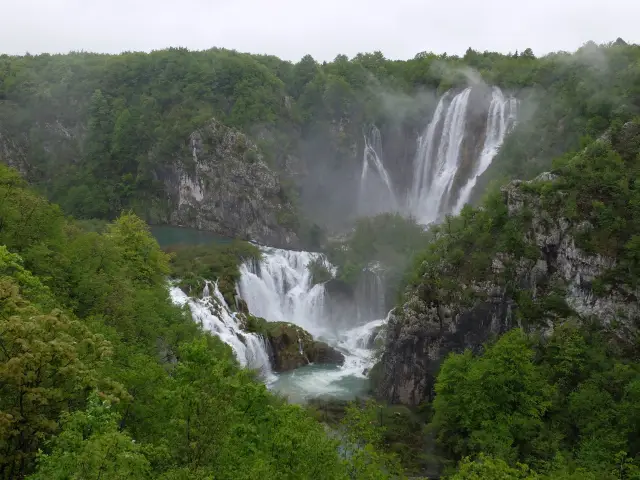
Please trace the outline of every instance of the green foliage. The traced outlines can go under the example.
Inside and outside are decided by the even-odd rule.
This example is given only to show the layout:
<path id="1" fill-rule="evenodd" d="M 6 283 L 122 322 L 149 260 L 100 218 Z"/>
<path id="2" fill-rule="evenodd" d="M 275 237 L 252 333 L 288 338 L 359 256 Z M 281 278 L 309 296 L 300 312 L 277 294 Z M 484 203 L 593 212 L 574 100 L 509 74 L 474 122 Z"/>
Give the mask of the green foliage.
<path id="1" fill-rule="evenodd" d="M 467 457 L 461 462 L 457 473 L 449 478 L 453 480 L 538 480 L 538 476 L 529 470 L 528 466 L 519 464 L 514 468 L 510 467 L 507 463 L 500 459 L 493 458 L 480 453 L 479 458 L 474 461 Z"/>
<path id="2" fill-rule="evenodd" d="M 359 479 L 379 479 L 396 478 L 401 479 L 406 478 L 396 456 L 383 452 L 384 428 L 378 421 L 380 406 L 373 402 L 368 402 L 363 406 L 353 405 L 347 406 L 346 413 L 341 422 L 343 428 L 342 445 L 345 455 L 348 460 L 348 478 Z"/>
<path id="3" fill-rule="evenodd" d="M 329 270 L 323 258 L 319 257 L 310 262 L 307 266 L 310 272 L 311 276 L 311 281 L 313 285 L 317 284 L 324 283 L 328 281 L 333 278 L 332 274 Z"/>
<path id="4" fill-rule="evenodd" d="M 262 478 L 347 480 L 349 472 L 367 470 L 359 478 L 380 478 L 389 460 L 370 446 L 365 454 L 346 459 L 340 456 L 339 444 L 305 409 L 287 403 L 270 393 L 251 371 L 240 369 L 228 345 L 199 329 L 186 312 L 170 303 L 167 281 L 170 257 L 161 251 L 144 222 L 132 214 L 125 214 L 102 229 L 84 229 L 29 190 L 10 169 L 0 170 L 0 214 L 4 246 L 0 246 L 0 478 L 45 479 L 159 478 L 166 480 L 254 479 Z M 239 260 L 257 252 L 252 245 L 238 243 L 222 249 L 185 250 L 173 267 L 185 272 L 204 261 L 201 273 L 209 276 L 216 272 L 236 279 Z M 214 259 L 221 250 L 226 258 Z"/>
<path id="5" fill-rule="evenodd" d="M 598 327 L 567 322 L 556 330 L 548 340 L 528 338 L 519 330 L 509 332 L 488 348 L 482 356 L 474 356 L 469 352 L 449 355 L 438 375 L 433 421 L 429 428 L 437 432 L 440 446 L 448 457 L 462 460 L 456 478 L 518 478 L 603 478 L 636 478 L 637 467 L 633 460 L 638 455 L 638 426 L 635 394 L 640 377 L 640 365 L 626 359 L 610 340 L 610 334 Z M 532 465 L 538 472 L 538 476 L 519 463 Z"/>
<path id="6" fill-rule="evenodd" d="M 28 480 L 62 480 L 71 478 L 94 479 L 106 478 L 131 479 L 144 479 L 151 478 L 151 467 L 140 446 L 127 434 L 119 430 L 119 415 L 112 410 L 108 402 L 101 399 L 94 391 L 89 398 L 86 409 L 63 415 L 61 419 L 61 430 L 58 436 L 51 440 L 49 447 L 50 454 L 41 454 L 38 459 L 38 472 L 30 476 Z"/>
<path id="7" fill-rule="evenodd" d="M 42 311 L 23 296 L 21 287 L 11 277 L 1 276 L 0 282 L 0 415 L 0 471 L 5 478 L 22 475 L 31 464 L 42 441 L 50 438 L 57 431 L 59 415 L 71 408 L 82 405 L 85 389 L 100 387 L 118 392 L 108 380 L 100 378 L 99 368 L 111 353 L 110 344 L 99 335 L 92 334 L 81 322 L 71 319 L 59 310 Z M 25 293 L 29 295 L 40 285 L 25 272 L 21 272 L 18 281 L 25 280 L 28 286 Z"/>
<path id="8" fill-rule="evenodd" d="M 171 276 L 180 280 L 180 286 L 189 294 L 199 296 L 203 290 L 206 281 L 215 281 L 229 306 L 235 307 L 235 287 L 240 278 L 239 266 L 246 261 L 259 261 L 261 254 L 259 248 L 247 242 L 236 240 L 227 244 L 219 244 L 213 243 L 209 245 L 193 246 L 179 246 L 171 247 L 167 250 L 172 254 L 171 263 Z"/>
<path id="9" fill-rule="evenodd" d="M 459 457 L 485 452 L 511 461 L 522 460 L 529 455 L 529 451 L 543 431 L 543 417 L 549 408 L 552 392 L 539 369 L 533 364 L 533 353 L 523 333 L 517 329 L 503 336 L 480 359 L 474 360 L 470 352 L 451 355 L 441 368 L 436 386 L 435 412 L 433 424 L 437 429 L 441 444 L 454 455 Z"/>
<path id="10" fill-rule="evenodd" d="M 430 237 L 424 230 L 422 226 L 417 224 L 413 219 L 407 219 L 398 214 L 382 214 L 377 216 L 358 219 L 351 235 L 346 240 L 330 242 L 327 248 L 327 255 L 332 264 L 338 267 L 336 278 L 349 285 L 355 285 L 364 269 L 379 263 L 383 270 L 387 286 L 393 294 L 398 287 L 413 256 L 423 249 Z"/>

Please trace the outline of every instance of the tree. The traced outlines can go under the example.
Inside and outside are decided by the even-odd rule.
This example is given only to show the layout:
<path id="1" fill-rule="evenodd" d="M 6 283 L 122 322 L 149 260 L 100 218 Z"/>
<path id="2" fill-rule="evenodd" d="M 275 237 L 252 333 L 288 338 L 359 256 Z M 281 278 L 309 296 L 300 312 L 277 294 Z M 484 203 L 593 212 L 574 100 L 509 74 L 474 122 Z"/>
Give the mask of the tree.
<path id="1" fill-rule="evenodd" d="M 30 471 L 36 452 L 44 440 L 48 440 L 58 430 L 58 415 L 83 402 L 86 389 L 101 387 L 117 393 L 118 387 L 106 379 L 101 379 L 96 368 L 111 354 L 110 344 L 101 337 L 93 334 L 80 322 L 70 318 L 59 310 L 43 311 L 22 295 L 23 287 L 10 277 L 2 276 L 0 281 L 0 474 L 5 478 L 19 477 Z M 45 289 L 25 271 L 23 277 L 25 293 L 32 294 Z"/>
<path id="2" fill-rule="evenodd" d="M 119 430 L 118 425 L 119 416 L 111 408 L 110 404 L 94 391 L 89 397 L 86 410 L 63 414 L 60 422 L 62 427 L 60 434 L 49 442 L 49 454 L 41 453 L 38 457 L 38 465 L 36 473 L 27 478 L 31 480 L 61 480 L 74 479 L 81 480 L 120 479 L 144 480 L 153 478 L 151 474 L 151 466 L 142 449 L 129 435 Z"/>
<path id="3" fill-rule="evenodd" d="M 551 404 L 552 390 L 546 382 L 539 368 L 533 362 L 533 352 L 524 333 L 516 328 L 503 336 L 480 357 L 474 358 L 469 351 L 462 354 L 451 354 L 444 363 L 437 378 L 433 425 L 437 430 L 440 443 L 458 458 L 475 453 L 485 452 L 510 461 L 525 460 L 543 429 L 543 416 Z"/>
<path id="4" fill-rule="evenodd" d="M 454 475 L 450 477 L 450 480 L 539 480 L 539 477 L 525 465 L 519 464 L 514 468 L 510 467 L 507 463 L 500 459 L 480 454 L 477 459 L 473 460 L 466 456 L 459 466 L 458 472 Z"/>
<path id="5" fill-rule="evenodd" d="M 373 402 L 369 401 L 362 407 L 351 405 L 347 408 L 345 417 L 342 421 L 342 447 L 344 451 L 345 463 L 348 474 L 348 478 L 361 480 L 382 480 L 390 478 L 401 479 L 405 478 L 397 457 L 384 451 L 383 437 L 384 429 L 378 422 L 380 406 Z"/>

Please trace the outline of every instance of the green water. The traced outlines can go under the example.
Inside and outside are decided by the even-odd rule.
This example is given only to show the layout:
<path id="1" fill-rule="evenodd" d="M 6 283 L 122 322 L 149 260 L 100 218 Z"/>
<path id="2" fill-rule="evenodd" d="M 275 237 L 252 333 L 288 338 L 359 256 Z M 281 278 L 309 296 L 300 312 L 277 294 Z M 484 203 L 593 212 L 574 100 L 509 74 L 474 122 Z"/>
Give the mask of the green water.
<path id="1" fill-rule="evenodd" d="M 170 226 L 152 226 L 149 228 L 161 247 L 166 247 L 179 244 L 190 245 L 198 245 L 216 243 L 222 244 L 225 243 L 230 243 L 233 239 L 216 234 L 216 233 L 189 228 Z"/>

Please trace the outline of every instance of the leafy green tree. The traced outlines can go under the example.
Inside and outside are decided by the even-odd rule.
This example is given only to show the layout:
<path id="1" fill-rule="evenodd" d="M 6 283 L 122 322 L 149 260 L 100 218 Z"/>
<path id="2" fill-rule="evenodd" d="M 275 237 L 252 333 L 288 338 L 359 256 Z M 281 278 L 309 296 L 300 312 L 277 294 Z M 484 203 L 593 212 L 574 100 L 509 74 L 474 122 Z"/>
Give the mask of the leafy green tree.
<path id="1" fill-rule="evenodd" d="M 524 333 L 516 328 L 502 337 L 481 357 L 473 358 L 470 352 L 449 355 L 437 377 L 433 424 L 437 428 L 439 441 L 446 449 L 459 458 L 475 453 L 485 452 L 511 461 L 524 460 L 534 452 L 536 440 L 544 431 L 544 416 L 551 404 L 552 390 L 546 382 L 539 368 L 533 362 L 534 354 Z"/>
<path id="2" fill-rule="evenodd" d="M 393 454 L 385 452 L 384 437 L 384 428 L 379 424 L 380 406 L 372 402 L 368 402 L 362 407 L 351 405 L 347 407 L 346 414 L 341 423 L 343 431 L 342 445 L 349 479 L 362 479 L 381 480 L 389 478 L 405 478 L 402 468 L 397 457 Z"/>
<path id="3" fill-rule="evenodd" d="M 50 454 L 41 453 L 38 457 L 38 467 L 36 473 L 28 477 L 31 480 L 102 479 L 142 479 L 151 478 L 151 467 L 144 453 L 144 449 L 140 446 L 127 434 L 118 429 L 118 414 L 111 409 L 108 401 L 103 399 L 94 391 L 90 396 L 85 410 L 64 414 L 61 419 L 61 431 L 49 444 Z"/>
<path id="4" fill-rule="evenodd" d="M 458 472 L 454 475 L 450 477 L 450 480 L 538 480 L 540 477 L 530 470 L 526 465 L 518 464 L 515 468 L 511 467 L 501 459 L 480 454 L 477 459 L 472 461 L 469 457 L 465 457 L 460 463 Z"/>
<path id="5" fill-rule="evenodd" d="M 99 387 L 113 390 L 108 380 L 99 378 L 98 369 L 111 353 L 110 345 L 100 336 L 92 334 L 81 322 L 71 319 L 59 310 L 42 311 L 22 295 L 20 286 L 11 277 L 1 276 L 0 281 L 0 390 L 0 472 L 4 478 L 21 477 L 31 469 L 38 448 L 58 430 L 58 416 L 69 409 L 82 404 L 86 390 Z M 32 280 L 26 272 L 23 277 L 27 284 L 26 292 L 30 294 L 30 288 L 38 288 L 37 281 Z"/>

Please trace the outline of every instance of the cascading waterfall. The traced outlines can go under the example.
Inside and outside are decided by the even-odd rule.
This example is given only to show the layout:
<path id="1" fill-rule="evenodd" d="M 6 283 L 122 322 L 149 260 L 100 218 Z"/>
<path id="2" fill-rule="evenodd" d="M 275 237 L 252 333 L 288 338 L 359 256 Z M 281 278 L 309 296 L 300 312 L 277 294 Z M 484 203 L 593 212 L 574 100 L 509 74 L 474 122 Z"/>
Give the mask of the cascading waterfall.
<path id="1" fill-rule="evenodd" d="M 311 273 L 307 266 L 310 262 L 324 258 L 320 254 L 292 251 L 270 248 L 263 248 L 263 258 L 260 263 L 247 262 L 240 266 L 241 278 L 238 286 L 240 295 L 245 300 L 250 311 L 254 315 L 272 321 L 279 321 L 295 323 L 305 329 L 315 337 L 325 335 L 328 326 L 323 323 L 325 289 L 323 284 L 311 285 Z M 334 268 L 327 264 L 329 268 Z"/>
<path id="2" fill-rule="evenodd" d="M 412 189 L 410 194 L 409 205 L 413 214 L 420 206 L 421 199 L 426 198 L 429 186 L 433 176 L 433 163 L 434 151 L 437 144 L 435 140 L 437 131 L 443 120 L 446 113 L 445 105 L 448 105 L 450 98 L 450 93 L 446 92 L 440 99 L 438 103 L 432 119 L 428 125 L 424 134 L 419 137 L 418 142 L 418 147 L 414 163 L 414 171 Z"/>
<path id="3" fill-rule="evenodd" d="M 514 97 L 506 97 L 498 87 L 493 87 L 487 115 L 482 149 L 476 158 L 469 159 L 469 145 L 465 150 L 469 175 L 463 167 L 462 147 L 469 129 L 469 104 L 473 86 L 455 94 L 447 92 L 440 98 L 431 121 L 420 138 L 414 162 L 414 177 L 408 200 L 408 210 L 420 223 L 427 224 L 438 221 L 448 213 L 458 213 L 468 200 L 479 176 L 488 168 L 503 142 L 506 134 L 515 126 L 518 102 Z"/>
<path id="4" fill-rule="evenodd" d="M 505 98 L 500 88 L 494 87 L 492 91 L 492 97 L 489 109 L 484 143 L 482 152 L 471 177 L 460 191 L 457 203 L 453 211 L 454 214 L 458 214 L 467 202 L 476 183 L 479 176 L 483 174 L 490 165 L 502 144 L 507 133 L 516 125 L 518 102 L 514 97 Z"/>
<path id="5" fill-rule="evenodd" d="M 441 208 L 444 199 L 448 193 L 456 174 L 459 165 L 460 151 L 465 132 L 467 108 L 471 91 L 471 86 L 454 97 L 445 112 L 444 105 L 449 94 L 442 96 L 433 119 L 425 132 L 423 148 L 419 148 L 416 157 L 414 170 L 422 174 L 415 179 L 413 197 L 410 202 L 414 209 L 413 213 L 419 222 L 426 224 L 436 221 L 442 213 Z M 435 133 L 438 129 L 444 117 L 437 151 L 435 151 Z"/>
<path id="6" fill-rule="evenodd" d="M 238 287 L 240 295 L 246 302 L 251 314 L 264 318 L 269 321 L 286 321 L 300 326 L 319 339 L 340 350 L 345 355 L 345 363 L 341 367 L 310 365 L 280 375 L 270 386 L 288 395 L 291 400 L 298 401 L 321 395 L 350 398 L 364 390 L 366 383 L 365 370 L 371 366 L 372 359 L 367 344 L 373 332 L 383 324 L 385 320 L 369 318 L 356 324 L 357 319 L 352 317 L 349 325 L 336 325 L 325 310 L 326 290 L 323 284 L 311 285 L 311 272 L 306 266 L 312 261 L 323 261 L 330 271 L 336 271 L 321 254 L 291 251 L 272 248 L 264 248 L 261 262 L 246 262 L 241 267 L 241 277 Z"/>
<path id="7" fill-rule="evenodd" d="M 368 130 L 364 132 L 364 145 L 363 162 L 359 190 L 358 206 L 360 213 L 374 214 L 390 210 L 397 210 L 398 204 L 391 179 L 383 163 L 383 154 L 381 133 L 375 125 L 371 125 Z M 378 186 L 380 181 L 382 181 L 382 186 L 386 187 L 389 199 L 381 198 Z M 371 171 L 375 169 L 378 178 L 372 177 Z M 378 180 L 378 184 L 374 183 Z"/>
<path id="8" fill-rule="evenodd" d="M 274 375 L 272 371 L 269 352 L 269 347 L 262 336 L 243 331 L 236 317 L 236 313 L 230 310 L 216 283 L 207 283 L 203 291 L 203 297 L 199 299 L 192 299 L 176 286 L 170 286 L 170 295 L 174 304 L 182 306 L 186 304 L 189 306 L 193 320 L 206 330 L 214 334 L 231 347 L 239 363 L 244 367 L 259 370 L 263 379 L 268 382 L 274 380 Z"/>

